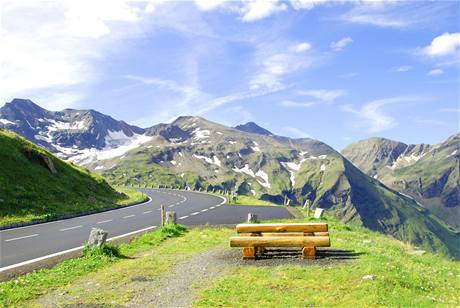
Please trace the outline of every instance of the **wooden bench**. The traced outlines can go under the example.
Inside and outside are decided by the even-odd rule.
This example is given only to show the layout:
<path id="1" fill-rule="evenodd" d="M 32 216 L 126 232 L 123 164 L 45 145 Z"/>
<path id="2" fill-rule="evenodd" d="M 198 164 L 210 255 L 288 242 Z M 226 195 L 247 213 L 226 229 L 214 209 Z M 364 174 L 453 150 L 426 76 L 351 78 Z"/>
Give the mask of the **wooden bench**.
<path id="1" fill-rule="evenodd" d="M 235 236 L 230 239 L 230 247 L 243 247 L 243 259 L 254 259 L 258 256 L 262 255 L 266 247 L 297 247 L 302 248 L 302 255 L 304 259 L 316 259 L 316 247 L 330 247 L 330 240 L 328 230 L 328 225 L 325 223 L 301 223 L 279 224 L 276 223 L 272 224 L 237 224 L 236 229 L 240 236 Z"/>

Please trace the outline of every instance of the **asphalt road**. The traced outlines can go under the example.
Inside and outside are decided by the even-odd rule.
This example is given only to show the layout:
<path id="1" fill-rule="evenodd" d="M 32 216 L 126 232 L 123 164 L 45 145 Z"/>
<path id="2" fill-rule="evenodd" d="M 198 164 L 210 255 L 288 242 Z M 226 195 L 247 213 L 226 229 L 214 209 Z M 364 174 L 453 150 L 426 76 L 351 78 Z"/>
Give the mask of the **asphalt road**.
<path id="1" fill-rule="evenodd" d="M 228 205 L 222 197 L 200 193 L 170 190 L 143 189 L 144 192 L 150 196 L 151 200 L 146 203 L 95 214 L 47 223 L 0 231 L 0 271 L 63 251 L 80 248 L 88 238 L 91 228 L 96 227 L 106 230 L 109 234 L 109 239 L 117 238 L 143 230 L 157 228 L 161 222 L 160 206 L 165 205 L 165 211 L 175 211 L 178 219 L 178 223 L 186 225 L 205 225 L 234 224 L 246 221 L 248 212 L 257 214 L 260 219 L 292 218 L 291 214 L 284 207 L 256 206 L 240 206 Z"/>

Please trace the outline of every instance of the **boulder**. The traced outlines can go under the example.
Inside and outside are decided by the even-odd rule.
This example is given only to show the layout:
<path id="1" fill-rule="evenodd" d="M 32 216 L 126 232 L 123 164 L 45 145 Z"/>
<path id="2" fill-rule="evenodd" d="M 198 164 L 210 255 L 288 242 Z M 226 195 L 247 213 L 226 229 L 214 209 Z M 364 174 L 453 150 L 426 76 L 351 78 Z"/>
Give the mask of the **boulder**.
<path id="1" fill-rule="evenodd" d="M 173 211 L 170 211 L 166 212 L 166 223 L 167 225 L 172 224 L 176 224 L 176 213 Z"/>
<path id="2" fill-rule="evenodd" d="M 254 223 L 258 221 L 257 215 L 253 213 L 248 213 L 248 220 L 247 218 L 248 223 Z"/>
<path id="3" fill-rule="evenodd" d="M 107 240 L 108 232 L 105 231 L 99 228 L 92 228 L 89 237 L 87 244 L 87 246 L 91 249 L 102 246 L 106 241 Z"/>

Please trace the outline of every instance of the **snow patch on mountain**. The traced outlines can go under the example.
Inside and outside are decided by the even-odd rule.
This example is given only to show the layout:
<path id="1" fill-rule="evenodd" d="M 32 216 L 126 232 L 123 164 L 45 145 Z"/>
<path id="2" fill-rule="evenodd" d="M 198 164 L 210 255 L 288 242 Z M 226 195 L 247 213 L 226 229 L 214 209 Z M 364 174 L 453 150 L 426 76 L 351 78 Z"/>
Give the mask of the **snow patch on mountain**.
<path id="1" fill-rule="evenodd" d="M 210 134 L 210 131 L 208 130 L 203 130 L 199 127 L 198 127 L 194 129 L 192 133 L 194 136 L 193 140 L 200 140 L 209 138 Z"/>
<path id="2" fill-rule="evenodd" d="M 6 119 L 0 119 L 0 123 L 6 125 L 15 125 L 15 123 Z"/>
<path id="3" fill-rule="evenodd" d="M 248 175 L 252 177 L 255 177 L 255 174 L 253 170 L 249 168 L 249 166 L 248 164 L 244 164 L 246 165 L 242 168 L 238 168 L 236 167 L 232 168 L 233 171 L 239 173 L 243 173 Z"/>
<path id="4" fill-rule="evenodd" d="M 54 145 L 57 150 L 71 156 L 68 160 L 78 164 L 84 165 L 95 161 L 115 158 L 123 155 L 129 151 L 138 147 L 147 142 L 151 141 L 153 137 L 138 134 L 134 134 L 130 137 L 126 136 L 122 131 L 110 131 L 109 129 L 108 134 L 105 138 L 106 144 L 104 148 L 100 150 L 94 148 L 78 150 L 70 148 L 66 148 Z"/>
<path id="5" fill-rule="evenodd" d="M 415 163 L 416 162 L 425 155 L 425 153 L 418 155 L 417 155 L 414 153 L 410 154 L 412 155 L 405 155 L 407 156 L 401 155 L 395 160 L 391 166 L 386 166 L 389 168 L 393 170 L 399 167 L 404 166 Z"/>
<path id="6" fill-rule="evenodd" d="M 272 188 L 271 187 L 271 185 L 269 181 L 267 173 L 260 169 L 260 171 L 259 169 L 255 175 L 263 180 L 263 182 L 262 182 L 257 179 L 257 180 L 259 183 L 260 184 L 268 189 Z"/>
<path id="7" fill-rule="evenodd" d="M 195 158 L 203 160 L 210 164 L 213 164 L 220 167 L 221 166 L 221 162 L 217 156 L 215 155 L 211 156 L 213 157 L 211 158 L 205 156 L 194 154 L 193 155 Z"/>

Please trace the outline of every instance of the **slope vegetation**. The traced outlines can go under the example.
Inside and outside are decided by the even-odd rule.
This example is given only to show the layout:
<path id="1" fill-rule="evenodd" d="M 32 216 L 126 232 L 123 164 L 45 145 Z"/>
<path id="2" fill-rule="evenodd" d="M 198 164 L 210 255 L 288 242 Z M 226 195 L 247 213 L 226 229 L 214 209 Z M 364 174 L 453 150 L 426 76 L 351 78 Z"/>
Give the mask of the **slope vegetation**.
<path id="1" fill-rule="evenodd" d="M 111 206 L 117 203 L 125 203 L 131 199 L 126 195 L 118 192 L 99 176 L 95 175 L 84 169 L 65 162 L 57 158 L 42 148 L 35 145 L 14 133 L 6 130 L 0 130 L 0 225 L 9 224 L 41 218 L 52 218 L 62 215 L 100 209 Z M 141 196 L 134 196 L 135 200 Z"/>
<path id="2" fill-rule="evenodd" d="M 447 223 L 456 228 L 460 228 L 460 133 L 450 137 L 442 143 L 437 145 L 407 145 L 403 143 L 381 138 L 372 138 L 352 144 L 343 150 L 343 155 L 349 159 L 358 167 L 369 175 L 378 179 L 385 184 L 401 192 L 414 198 L 419 204 L 428 209 Z"/>
<path id="3" fill-rule="evenodd" d="M 261 133 L 252 133 L 228 127 L 197 117 L 181 117 L 171 124 L 162 124 L 146 130 L 146 134 L 152 136 L 151 141 L 117 158 L 88 165 L 95 170 L 102 170 L 102 174 L 111 182 L 118 185 L 127 184 L 154 186 L 163 185 L 179 187 L 193 187 L 208 191 L 219 190 L 232 191 L 245 195 L 281 204 L 288 199 L 291 205 L 307 205 L 312 208 L 320 207 L 326 209 L 345 222 L 360 225 L 392 235 L 397 238 L 433 250 L 456 256 L 460 255 L 456 242 L 456 235 L 419 206 L 414 200 L 387 187 L 377 180 L 366 175 L 353 165 L 340 154 L 322 142 L 311 139 L 293 139 Z"/>

